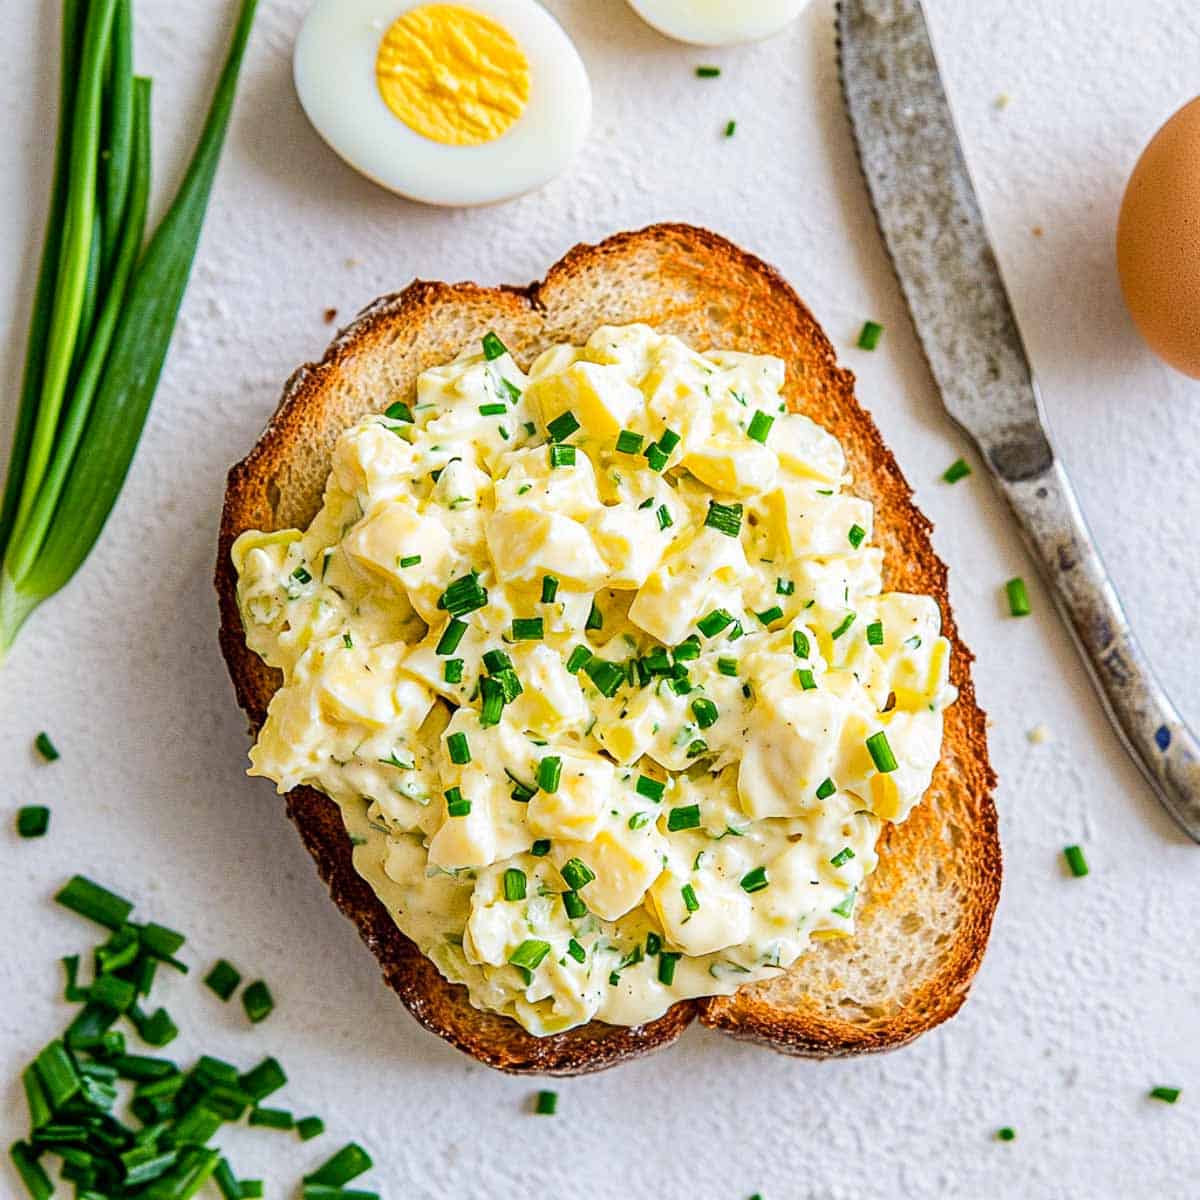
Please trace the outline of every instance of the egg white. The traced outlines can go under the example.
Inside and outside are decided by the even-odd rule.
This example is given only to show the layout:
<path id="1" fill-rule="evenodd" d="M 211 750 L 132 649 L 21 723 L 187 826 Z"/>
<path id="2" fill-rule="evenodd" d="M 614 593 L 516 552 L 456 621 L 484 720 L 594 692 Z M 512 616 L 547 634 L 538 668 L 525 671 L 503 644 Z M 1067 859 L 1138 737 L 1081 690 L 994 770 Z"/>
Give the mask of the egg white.
<path id="1" fill-rule="evenodd" d="M 631 6 L 643 20 L 668 37 L 695 45 L 716 46 L 755 41 L 775 34 L 792 22 L 808 4 L 810 0 L 755 0 L 751 3 L 734 0 L 628 0 Z"/>
<path id="2" fill-rule="evenodd" d="M 518 121 L 499 139 L 477 146 L 448 146 L 429 139 L 409 128 L 387 107 L 376 81 L 376 63 L 381 37 L 398 17 L 427 0 L 317 0 L 307 15 L 296 41 L 293 76 L 302 107 L 320 135 L 347 163 L 378 184 L 408 198 L 435 205 L 468 206 L 498 202 L 540 187 L 562 171 L 585 141 L 591 118 L 591 90 L 584 64 L 563 28 L 539 5 L 528 0 L 467 0 L 462 6 L 495 20 L 515 38 L 530 65 L 531 87 L 528 104 Z"/>

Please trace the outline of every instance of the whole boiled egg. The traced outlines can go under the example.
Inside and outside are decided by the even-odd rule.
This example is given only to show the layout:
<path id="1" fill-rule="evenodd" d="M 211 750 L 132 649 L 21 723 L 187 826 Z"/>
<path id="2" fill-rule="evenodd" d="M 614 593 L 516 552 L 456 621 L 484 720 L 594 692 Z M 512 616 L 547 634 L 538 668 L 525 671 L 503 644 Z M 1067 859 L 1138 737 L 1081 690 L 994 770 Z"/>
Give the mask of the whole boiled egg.
<path id="1" fill-rule="evenodd" d="M 466 0 L 464 4 L 421 3 L 410 0 L 316 0 L 303 23 L 294 50 L 294 78 L 301 104 L 319 134 L 349 164 L 379 184 L 409 198 L 433 204 L 463 206 L 502 201 L 541 186 L 562 171 L 585 141 L 591 117 L 591 90 L 582 60 L 561 26 L 534 0 Z"/>
<path id="2" fill-rule="evenodd" d="M 631 6 L 643 20 L 668 37 L 696 45 L 719 46 L 760 40 L 776 33 L 794 21 L 810 0 L 628 0 Z"/>
<path id="3" fill-rule="evenodd" d="M 1200 98 L 1196 98 L 1175 113 L 1153 137 L 1133 169 L 1122 203 L 1117 228 L 1117 261 L 1122 290 L 1132 318 L 1151 349 L 1170 365 L 1192 377 L 1200 378 Z"/>

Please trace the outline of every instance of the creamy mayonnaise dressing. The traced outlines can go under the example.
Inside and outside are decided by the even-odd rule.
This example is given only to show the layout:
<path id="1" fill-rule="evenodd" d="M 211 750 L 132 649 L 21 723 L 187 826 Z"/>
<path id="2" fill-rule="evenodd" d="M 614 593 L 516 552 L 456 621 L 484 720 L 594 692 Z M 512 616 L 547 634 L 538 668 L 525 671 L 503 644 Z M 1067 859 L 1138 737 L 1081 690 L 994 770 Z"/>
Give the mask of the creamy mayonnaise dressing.
<path id="1" fill-rule="evenodd" d="M 858 887 L 874 868 L 881 821 L 902 821 L 927 788 L 941 749 L 943 708 L 954 699 L 937 603 L 925 596 L 881 592 L 882 551 L 871 545 L 872 505 L 852 494 L 841 445 L 808 417 L 785 411 L 782 360 L 726 351 L 695 352 L 677 338 L 638 325 L 599 328 L 583 347 L 557 346 L 542 353 L 526 375 L 491 334 L 480 352 L 423 373 L 411 395 L 348 429 L 337 442 L 323 506 L 307 531 L 246 532 L 233 547 L 247 644 L 284 675 L 251 755 L 251 773 L 272 778 L 281 792 L 306 783 L 334 798 L 343 812 L 358 868 L 404 931 L 480 1007 L 510 1015 L 535 1034 L 550 1034 L 594 1019 L 629 1025 L 652 1019 L 682 998 L 724 993 L 787 968 L 813 940 L 851 934 Z"/>

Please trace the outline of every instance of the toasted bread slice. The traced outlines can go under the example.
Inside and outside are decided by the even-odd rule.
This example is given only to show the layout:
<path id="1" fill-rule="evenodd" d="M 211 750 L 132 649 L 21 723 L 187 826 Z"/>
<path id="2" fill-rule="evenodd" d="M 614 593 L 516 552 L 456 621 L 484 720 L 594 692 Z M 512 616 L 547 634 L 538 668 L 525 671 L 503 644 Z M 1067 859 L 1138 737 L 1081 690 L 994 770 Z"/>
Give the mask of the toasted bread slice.
<path id="1" fill-rule="evenodd" d="M 852 374 L 837 366 L 833 348 L 806 307 L 775 270 L 714 234 L 684 225 L 660 225 L 571 250 L 541 282 L 522 289 L 419 282 L 370 306 L 334 341 L 321 364 L 303 366 L 290 378 L 277 412 L 254 450 L 229 473 L 216 569 L 222 651 L 252 730 L 260 728 L 279 677 L 246 648 L 237 607 L 231 544 L 243 530 L 306 527 L 320 505 L 334 441 L 349 424 L 397 399 L 409 399 L 420 371 L 447 361 L 494 329 L 523 365 L 551 343 L 584 341 L 598 325 L 645 322 L 692 345 L 776 354 L 787 363 L 787 400 L 841 440 L 854 476 L 853 490 L 875 503 L 875 538 L 885 551 L 884 587 L 933 595 L 941 606 L 944 633 L 953 644 L 951 675 L 960 697 L 946 713 L 943 753 L 929 793 L 904 824 L 886 828 L 853 939 L 818 943 L 781 977 L 746 987 L 732 996 L 677 1004 L 657 1021 L 624 1029 L 595 1022 L 550 1038 L 533 1037 L 511 1020 L 470 1007 L 464 987 L 447 982 L 397 927 L 353 867 L 349 843 L 335 804 L 310 788 L 296 789 L 286 806 L 336 903 L 356 924 L 392 986 L 419 1022 L 486 1064 L 510 1072 L 573 1074 L 599 1070 L 674 1041 L 692 1019 L 790 1054 L 824 1057 L 896 1048 L 954 1014 L 982 958 L 1000 887 L 1001 861 L 983 714 L 976 705 L 968 651 L 959 640 L 947 597 L 947 570 L 931 548 L 929 523 L 913 506 L 909 487 L 871 420 L 854 399 Z"/>

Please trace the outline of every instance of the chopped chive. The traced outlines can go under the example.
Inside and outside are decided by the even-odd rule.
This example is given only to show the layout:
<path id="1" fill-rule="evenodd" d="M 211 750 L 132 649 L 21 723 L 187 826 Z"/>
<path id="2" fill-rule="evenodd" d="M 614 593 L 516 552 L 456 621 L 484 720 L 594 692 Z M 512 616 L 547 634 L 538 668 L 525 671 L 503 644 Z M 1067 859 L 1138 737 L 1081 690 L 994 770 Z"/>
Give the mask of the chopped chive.
<path id="1" fill-rule="evenodd" d="M 882 773 L 889 773 L 897 770 L 898 764 L 891 748 L 885 730 L 881 730 L 866 739 L 866 746 L 878 771 Z"/>
<path id="2" fill-rule="evenodd" d="M 655 802 L 660 802 L 665 790 L 665 782 L 643 775 L 639 775 L 634 788 L 638 794 Z"/>
<path id="3" fill-rule="evenodd" d="M 562 900 L 567 916 L 571 919 L 583 919 L 587 914 L 587 907 L 576 891 L 570 890 L 562 893 Z"/>
<path id="4" fill-rule="evenodd" d="M 794 656 L 807 659 L 811 656 L 811 650 L 809 641 L 807 636 L 802 630 L 794 630 L 792 637 Z"/>
<path id="5" fill-rule="evenodd" d="M 633 814 L 627 821 L 627 827 L 631 830 L 637 830 L 645 827 L 651 822 L 652 816 L 649 812 L 641 811 Z"/>
<path id="6" fill-rule="evenodd" d="M 673 429 L 667 428 L 660 436 L 657 443 L 660 449 L 669 454 L 679 445 L 681 438 L 679 434 Z"/>
<path id="7" fill-rule="evenodd" d="M 472 572 L 453 581 L 447 588 L 439 600 L 439 607 L 450 613 L 451 617 L 458 618 L 486 606 L 488 601 L 488 592 L 479 582 L 477 576 Z"/>
<path id="8" fill-rule="evenodd" d="M 422 560 L 422 555 L 414 555 L 404 556 L 399 559 L 399 564 L 400 568 L 405 569 L 420 564 Z"/>
<path id="9" fill-rule="evenodd" d="M 952 484 L 968 476 L 972 473 L 971 467 L 966 463 L 964 459 L 959 458 L 947 468 L 942 477 L 945 482 Z"/>
<path id="10" fill-rule="evenodd" d="M 13 1144 L 10 1150 L 10 1155 L 16 1170 L 32 1200 L 50 1200 L 54 1192 L 54 1186 L 41 1165 L 34 1150 L 26 1143 L 18 1141 Z"/>
<path id="11" fill-rule="evenodd" d="M 49 828 L 50 818 L 50 809 L 45 806 L 23 806 L 18 810 L 16 827 L 19 836 L 28 839 L 43 837 Z"/>
<path id="12" fill-rule="evenodd" d="M 558 1101 L 558 1092 L 543 1089 L 537 1093 L 534 1112 L 538 1115 L 555 1115 Z"/>
<path id="13" fill-rule="evenodd" d="M 738 670 L 738 660 L 734 658 L 724 657 L 720 657 L 717 661 L 717 667 L 720 674 L 729 677 L 736 677 Z"/>
<path id="14" fill-rule="evenodd" d="M 501 719 L 505 702 L 505 695 L 503 685 L 496 679 L 491 677 L 480 680 L 480 691 L 482 699 L 480 714 L 480 722 L 483 727 L 491 727 L 497 725 Z"/>
<path id="15" fill-rule="evenodd" d="M 831 633 L 831 638 L 835 640 L 839 638 L 848 631 L 853 624 L 857 615 L 853 612 L 848 612 L 843 620 Z"/>
<path id="16" fill-rule="evenodd" d="M 588 663 L 592 657 L 590 650 L 585 645 L 578 645 L 572 651 L 566 662 L 566 669 L 570 674 L 574 675 Z"/>
<path id="17" fill-rule="evenodd" d="M 466 623 L 456 617 L 450 620 L 438 641 L 435 651 L 438 655 L 451 655 L 457 649 L 468 627 Z"/>
<path id="18" fill-rule="evenodd" d="M 675 664 L 699 659 L 701 648 L 698 638 L 692 635 L 672 649 L 672 657 Z"/>
<path id="19" fill-rule="evenodd" d="M 659 954 L 658 971 L 658 981 L 666 986 L 672 986 L 677 963 L 682 955 L 677 952 L 663 952 Z"/>
<path id="20" fill-rule="evenodd" d="M 80 1091 L 81 1081 L 73 1059 L 61 1040 L 57 1040 L 44 1047 L 34 1062 L 35 1070 L 50 1108 L 56 1112 L 60 1109 Z"/>
<path id="21" fill-rule="evenodd" d="M 312 582 L 312 576 L 305 566 L 301 565 L 296 568 L 292 573 L 291 577 L 301 585 L 305 585 Z"/>
<path id="22" fill-rule="evenodd" d="M 685 908 L 690 913 L 696 912 L 701 907 L 692 884 L 688 883 L 681 888 L 681 894 Z"/>
<path id="23" fill-rule="evenodd" d="M 561 759 L 557 756 L 548 756 L 541 759 L 538 766 L 537 775 L 538 787 L 547 794 L 551 794 L 557 791 L 561 776 Z"/>
<path id="24" fill-rule="evenodd" d="M 579 858 L 573 857 L 560 869 L 560 873 L 570 889 L 579 891 L 596 878 L 595 873 Z"/>
<path id="25" fill-rule="evenodd" d="M 509 956 L 509 963 L 531 972 L 538 966 L 551 950 L 550 943 L 539 939 L 526 939 Z"/>
<path id="26" fill-rule="evenodd" d="M 669 460 L 670 454 L 656 443 L 647 447 L 643 454 L 647 461 L 649 468 L 656 473 L 662 472 Z"/>
<path id="27" fill-rule="evenodd" d="M 85 917 L 114 930 L 125 924 L 133 909 L 132 903 L 80 875 L 75 875 L 54 897 L 58 903 Z"/>
<path id="28" fill-rule="evenodd" d="M 1174 1104 L 1178 1099 L 1181 1094 L 1181 1089 L 1176 1087 L 1161 1086 L 1157 1086 L 1152 1088 L 1148 1094 L 1149 1098 L 1164 1102 L 1170 1104 Z"/>
<path id="29" fill-rule="evenodd" d="M 1010 1142 L 1016 1139 L 1016 1133 L 1014 1129 L 1006 1126 L 998 1129 L 995 1136 L 999 1140 L 1005 1142 Z"/>
<path id="30" fill-rule="evenodd" d="M 830 863 L 835 867 L 840 867 L 855 857 L 852 847 L 846 846 L 836 854 L 829 859 Z"/>
<path id="31" fill-rule="evenodd" d="M 489 331 L 482 339 L 482 348 L 484 356 L 487 361 L 493 361 L 508 353 L 507 349 L 503 343 L 493 331 Z M 321 1179 L 316 1182 L 326 1182 Z"/>
<path id="32" fill-rule="evenodd" d="M 876 350 L 883 332 L 883 326 L 873 320 L 867 320 L 862 327 L 857 343 L 858 347 L 864 350 L 871 351 Z"/>
<path id="33" fill-rule="evenodd" d="M 532 618 L 515 618 L 512 623 L 511 632 L 514 642 L 523 640 L 536 641 L 544 640 L 544 625 L 542 616 Z"/>
<path id="34" fill-rule="evenodd" d="M 274 1057 L 268 1057 L 249 1071 L 239 1076 L 239 1087 L 256 1101 L 261 1101 L 281 1088 L 287 1083 L 287 1076 L 280 1064 Z"/>
<path id="35" fill-rule="evenodd" d="M 507 414 L 508 408 L 506 404 L 501 402 L 491 402 L 479 406 L 478 411 L 481 416 L 503 416 Z"/>
<path id="36" fill-rule="evenodd" d="M 784 614 L 781 606 L 775 605 L 761 612 L 756 613 L 756 617 L 764 626 L 768 626 L 782 618 Z"/>
<path id="37" fill-rule="evenodd" d="M 608 698 L 612 698 L 620 687 L 626 678 L 624 671 L 619 665 L 607 660 L 593 657 L 586 665 L 584 669 L 586 673 L 601 694 Z"/>
<path id="38" fill-rule="evenodd" d="M 519 901 L 526 899 L 527 889 L 527 878 L 524 871 L 517 868 L 509 868 L 504 872 L 503 881 L 503 892 L 506 901 Z"/>
<path id="39" fill-rule="evenodd" d="M 388 419 L 408 423 L 414 423 L 414 417 L 409 405 L 398 401 L 391 404 L 385 411 L 385 415 Z"/>
<path id="40" fill-rule="evenodd" d="M 674 832 L 697 828 L 701 825 L 701 816 L 699 804 L 686 805 L 669 809 L 667 826 L 669 831 Z"/>
<path id="41" fill-rule="evenodd" d="M 866 638 L 869 645 L 876 646 L 881 646 L 884 642 L 884 632 L 882 622 L 877 620 L 868 625 L 866 632 Z"/>
<path id="42" fill-rule="evenodd" d="M 60 754 L 47 733 L 43 731 L 38 733 L 34 742 L 35 748 L 46 763 L 53 762 L 60 758 Z"/>
<path id="43" fill-rule="evenodd" d="M 837 787 L 833 780 L 827 777 L 816 789 L 816 794 L 817 798 L 823 800 L 833 795 L 837 791 Z"/>
<path id="44" fill-rule="evenodd" d="M 656 514 L 660 530 L 665 530 L 674 524 L 673 519 L 666 505 L 662 504 L 656 510 Z"/>
<path id="45" fill-rule="evenodd" d="M 501 376 L 498 382 L 508 397 L 511 403 L 515 404 L 520 401 L 522 395 L 521 391 L 513 382 Z"/>
<path id="46" fill-rule="evenodd" d="M 256 1024 L 262 1021 L 273 1011 L 274 1001 L 271 992 L 264 981 L 258 980 L 248 985 L 242 993 L 242 1001 L 243 1007 L 250 1021 Z"/>
<path id="47" fill-rule="evenodd" d="M 567 953 L 577 962 L 582 964 L 586 959 L 586 951 L 579 942 L 573 938 L 568 941 Z"/>
<path id="48" fill-rule="evenodd" d="M 856 523 L 851 526 L 848 535 L 848 539 L 852 547 L 856 549 L 860 547 L 867 535 L 865 529 Z"/>
<path id="49" fill-rule="evenodd" d="M 549 839 L 538 839 L 531 845 L 529 853 L 536 857 L 545 857 L 549 852 L 551 847 L 551 843 Z"/>
<path id="50" fill-rule="evenodd" d="M 759 866 L 746 873 L 740 881 L 741 888 L 749 894 L 764 890 L 769 884 L 766 868 Z"/>
<path id="51" fill-rule="evenodd" d="M 654 503 L 654 497 L 648 497 L 638 505 L 638 510 L 644 510 L 653 507 Z"/>
<path id="52" fill-rule="evenodd" d="M 536 788 L 526 784 L 522 781 L 506 767 L 504 772 L 514 785 L 510 795 L 513 800 L 522 803 L 528 803 L 536 793 Z"/>
<path id="53" fill-rule="evenodd" d="M 553 442 L 563 442 L 569 437 L 580 429 L 580 423 L 571 411 L 566 411 L 548 423 L 547 430 Z"/>
<path id="54" fill-rule="evenodd" d="M 307 1184 L 320 1184 L 335 1188 L 339 1188 L 373 1166 L 373 1161 L 367 1152 L 356 1143 L 349 1143 L 323 1164 L 314 1172 L 303 1177 L 303 1182 Z"/>
<path id="55" fill-rule="evenodd" d="M 1063 853 L 1066 862 L 1073 877 L 1086 877 L 1089 873 L 1089 868 L 1082 849 L 1076 845 L 1071 845 L 1064 848 Z"/>
<path id="56" fill-rule="evenodd" d="M 719 711 L 717 707 L 712 701 L 705 698 L 698 698 L 692 702 L 691 708 L 700 729 L 710 728 L 719 718 Z"/>
<path id="57" fill-rule="evenodd" d="M 1015 577 L 1007 582 L 1005 586 L 1010 612 L 1013 617 L 1025 616 L 1032 613 L 1025 582 L 1021 577 Z"/>
<path id="58" fill-rule="evenodd" d="M 446 740 L 447 748 L 451 762 L 457 765 L 464 765 L 471 762 L 472 758 L 467 735 L 463 732 L 456 732 L 449 735 Z"/>
<path id="59" fill-rule="evenodd" d="M 576 462 L 576 446 L 555 442 L 549 446 L 549 460 L 551 468 L 557 468 L 567 466 L 574 466 Z"/>
<path id="60" fill-rule="evenodd" d="M 262 1108 L 256 1107 L 251 1110 L 248 1120 L 249 1125 L 288 1130 L 294 1128 L 294 1117 L 290 1111 L 274 1108 Z"/>
<path id="61" fill-rule="evenodd" d="M 302 1141 L 308 1141 L 324 1133 L 325 1127 L 323 1119 L 317 1116 L 309 1116 L 296 1121 L 295 1128 Z"/>
<path id="62" fill-rule="evenodd" d="M 644 441 L 643 435 L 631 430 L 621 430 L 616 441 L 616 450 L 621 453 L 633 455 L 641 451 Z"/>
<path id="63" fill-rule="evenodd" d="M 721 72 L 719 67 L 711 65 L 696 66 L 695 73 L 698 78 L 715 78 L 720 76 Z"/>
<path id="64" fill-rule="evenodd" d="M 542 577 L 541 602 L 545 604 L 553 603 L 556 599 L 559 586 L 559 580 L 554 576 L 548 574 Z"/>
<path id="65" fill-rule="evenodd" d="M 381 1200 L 381 1195 L 377 1192 L 358 1189 L 352 1190 L 320 1184 L 303 1184 L 300 1200 Z"/>
<path id="66" fill-rule="evenodd" d="M 802 690 L 815 690 L 817 687 L 813 671 L 806 668 L 801 668 L 796 670 L 796 676 Z"/>
<path id="67" fill-rule="evenodd" d="M 708 613 L 697 622 L 697 627 L 704 636 L 709 637 L 715 636 L 732 624 L 734 619 L 730 613 L 722 608 L 717 608 Z"/>
<path id="68" fill-rule="evenodd" d="M 463 681 L 464 660 L 460 658 L 453 658 L 446 660 L 443 666 L 443 676 L 444 682 L 454 684 L 459 684 Z"/>
<path id="69" fill-rule="evenodd" d="M 687 753 L 688 757 L 697 757 L 706 754 L 709 749 L 708 745 L 703 739 L 696 739 L 689 744 L 687 748 Z"/>
<path id="70" fill-rule="evenodd" d="M 725 127 L 724 134 L 725 138 L 731 138 L 736 131 L 736 121 L 731 119 L 727 123 Z"/>
<path id="71" fill-rule="evenodd" d="M 471 800 L 463 796 L 460 787 L 454 786 L 444 792 L 444 797 L 447 802 L 448 815 L 455 818 L 468 816 L 471 811 Z"/>
<path id="72" fill-rule="evenodd" d="M 178 1028 L 164 1008 L 160 1007 L 151 1014 L 143 1014 L 136 1006 L 130 1011 L 131 1018 L 140 1036 L 147 1044 L 158 1047 L 168 1045 L 178 1034 Z"/>
<path id="73" fill-rule="evenodd" d="M 489 675 L 495 675 L 513 668 L 512 660 L 505 651 L 497 649 L 486 651 L 482 657 L 483 664 Z"/>
<path id="74" fill-rule="evenodd" d="M 740 503 L 726 505 L 710 500 L 708 511 L 704 523 L 706 527 L 713 528 L 727 536 L 734 537 L 739 536 L 743 509 Z"/>
<path id="75" fill-rule="evenodd" d="M 747 437 L 761 444 L 765 444 L 774 422 L 775 418 L 759 410 L 754 413 L 747 430 Z"/>
<path id="76" fill-rule="evenodd" d="M 603 616 L 595 600 L 593 599 L 585 625 L 585 630 L 601 630 L 603 626 Z"/>
<path id="77" fill-rule="evenodd" d="M 793 580 L 780 577 L 776 581 L 776 593 L 782 595 L 789 596 L 795 593 L 795 584 Z"/>

